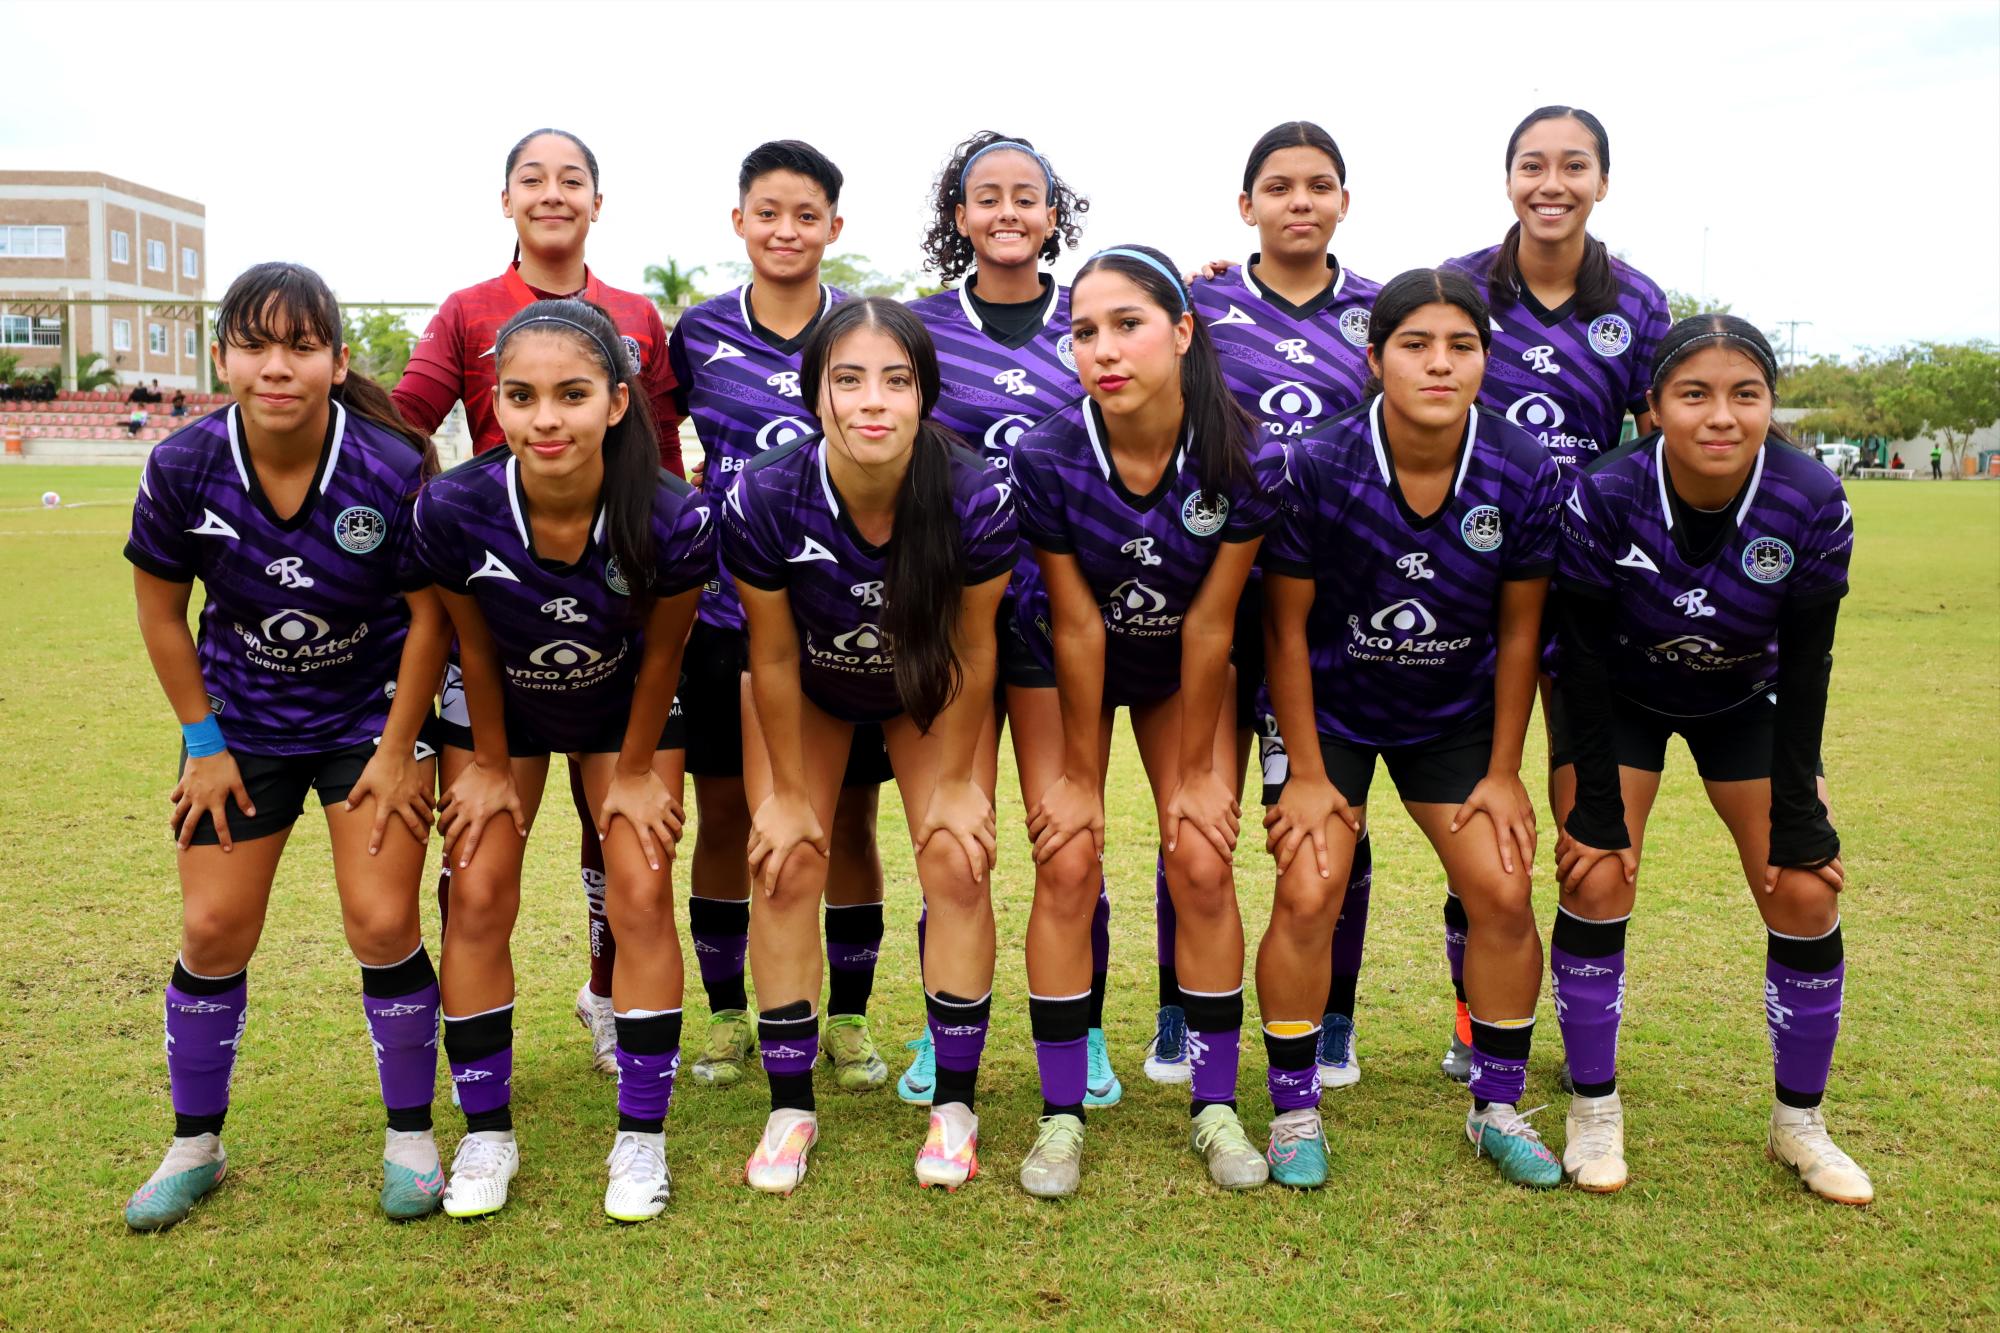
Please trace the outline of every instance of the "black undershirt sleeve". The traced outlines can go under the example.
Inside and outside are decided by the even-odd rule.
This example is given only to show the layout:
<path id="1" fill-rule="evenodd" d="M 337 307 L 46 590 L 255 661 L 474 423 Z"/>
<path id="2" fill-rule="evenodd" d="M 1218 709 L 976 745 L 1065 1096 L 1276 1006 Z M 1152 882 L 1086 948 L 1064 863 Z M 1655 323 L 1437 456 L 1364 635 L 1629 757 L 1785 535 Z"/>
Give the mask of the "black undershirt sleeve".
<path id="1" fill-rule="evenodd" d="M 1839 607 L 1838 599 L 1804 607 L 1788 606 L 1780 617 L 1777 636 L 1779 660 L 1776 688 L 1777 706 L 1771 767 L 1772 826 L 1768 861 L 1773 866 L 1813 868 L 1839 855 L 1839 839 L 1817 794 L 1815 777 L 1821 746 L 1831 665 L 1831 653 Z"/>
<path id="2" fill-rule="evenodd" d="M 1629 848 L 1612 727 L 1612 692 L 1608 665 L 1614 617 L 1610 600 L 1566 586 L 1557 602 L 1560 615 L 1561 657 L 1557 687 L 1561 696 L 1569 746 L 1576 769 L 1576 801 L 1564 827 L 1570 836 L 1585 845 L 1609 851 Z"/>

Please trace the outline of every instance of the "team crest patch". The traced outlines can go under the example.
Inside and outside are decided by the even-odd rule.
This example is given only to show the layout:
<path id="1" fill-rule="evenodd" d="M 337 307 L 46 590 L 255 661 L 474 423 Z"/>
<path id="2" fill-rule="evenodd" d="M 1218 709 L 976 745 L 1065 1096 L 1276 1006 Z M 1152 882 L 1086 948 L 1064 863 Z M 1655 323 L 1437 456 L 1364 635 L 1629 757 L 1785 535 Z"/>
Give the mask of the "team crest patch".
<path id="1" fill-rule="evenodd" d="M 346 551 L 357 554 L 365 554 L 377 548 L 386 537 L 386 521 L 383 515 L 374 508 L 363 506 L 352 506 L 341 511 L 334 520 L 333 529 L 336 541 Z"/>
<path id="2" fill-rule="evenodd" d="M 1590 324 L 1587 335 L 1589 343 L 1594 351 L 1605 357 L 1616 357 L 1624 353 L 1634 340 L 1630 323 L 1618 314 L 1607 314 L 1599 317 Z"/>
<path id="3" fill-rule="evenodd" d="M 1338 326 L 1342 337 L 1354 347 L 1362 347 L 1367 345 L 1370 328 L 1370 313 L 1368 309 L 1356 306 L 1345 310 L 1339 318 Z"/>
<path id="4" fill-rule="evenodd" d="M 1745 574 L 1753 580 L 1762 584 L 1775 584 L 1786 577 L 1795 563 L 1793 551 L 1787 543 L 1774 537 L 1761 537 L 1752 541 L 1745 547 L 1742 558 L 1742 567 Z"/>
<path id="5" fill-rule="evenodd" d="M 1467 546 L 1475 551 L 1488 552 L 1500 547 L 1502 539 L 1502 520 L 1500 512 L 1494 505 L 1481 505 L 1471 510 L 1461 522 L 1461 535 Z"/>
<path id="6" fill-rule="evenodd" d="M 1197 537 L 1205 537 L 1213 535 L 1221 529 L 1229 511 L 1229 503 L 1226 497 L 1216 496 L 1212 501 L 1205 497 L 1205 493 L 1198 490 L 1189 496 L 1182 506 L 1181 519 L 1186 530 Z"/>
<path id="7" fill-rule="evenodd" d="M 1056 349 L 1057 356 L 1064 366 L 1073 373 L 1077 369 L 1073 346 L 1073 337 L 1069 334 L 1064 334 L 1057 340 Z"/>
<path id="8" fill-rule="evenodd" d="M 616 594 L 623 596 L 629 595 L 630 590 L 627 582 L 619 568 L 615 558 L 607 558 L 604 571 L 604 578 L 607 587 Z"/>
<path id="9" fill-rule="evenodd" d="M 628 357 L 630 373 L 637 375 L 643 371 L 642 357 L 640 344 L 636 338 L 625 334 L 622 339 Z"/>

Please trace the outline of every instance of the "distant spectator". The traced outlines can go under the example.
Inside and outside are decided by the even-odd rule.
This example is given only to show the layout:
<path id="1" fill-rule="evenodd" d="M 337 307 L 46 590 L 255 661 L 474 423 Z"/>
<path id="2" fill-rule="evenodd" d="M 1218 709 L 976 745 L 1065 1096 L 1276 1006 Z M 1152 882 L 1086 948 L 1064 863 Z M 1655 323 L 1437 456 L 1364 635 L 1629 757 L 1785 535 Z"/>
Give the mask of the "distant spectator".
<path id="1" fill-rule="evenodd" d="M 134 383 L 126 401 L 133 404 L 143 404 L 149 401 L 148 390 L 143 382 Z"/>
<path id="2" fill-rule="evenodd" d="M 1904 469 L 1905 465 L 1899 451 L 1894 454 L 1889 467 L 1895 470 L 1899 470 Z"/>
<path id="3" fill-rule="evenodd" d="M 158 378 L 154 378 L 151 382 L 149 389 L 148 401 L 156 404 L 164 401 Z"/>
<path id="4" fill-rule="evenodd" d="M 187 413 L 186 391 L 177 388 L 172 400 L 171 414 L 175 417 L 184 417 Z"/>
<path id="5" fill-rule="evenodd" d="M 1935 443 L 1930 452 L 1930 462 L 1933 480 L 1942 480 L 1941 450 Z"/>
<path id="6" fill-rule="evenodd" d="M 143 406 L 135 406 L 127 420 L 128 436 L 135 437 L 146 426 L 148 418 Z"/>

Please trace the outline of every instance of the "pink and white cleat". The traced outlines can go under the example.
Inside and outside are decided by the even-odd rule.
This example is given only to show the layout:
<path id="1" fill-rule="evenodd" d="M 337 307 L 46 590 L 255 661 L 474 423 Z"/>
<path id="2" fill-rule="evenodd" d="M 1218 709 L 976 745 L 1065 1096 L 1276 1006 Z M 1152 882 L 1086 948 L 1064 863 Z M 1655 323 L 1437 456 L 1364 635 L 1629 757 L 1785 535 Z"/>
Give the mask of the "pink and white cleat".
<path id="1" fill-rule="evenodd" d="M 801 1184 L 807 1172 L 809 1154 L 817 1139 L 817 1121 L 815 1112 L 781 1108 L 770 1113 L 760 1142 L 746 1164 L 745 1180 L 750 1187 L 761 1192 L 788 1195 Z"/>
<path id="2" fill-rule="evenodd" d="M 931 1113 L 927 1135 L 915 1161 L 915 1173 L 921 1187 L 939 1186 L 952 1192 L 978 1174 L 977 1147 L 978 1117 L 962 1102 L 952 1102 L 934 1108 Z"/>

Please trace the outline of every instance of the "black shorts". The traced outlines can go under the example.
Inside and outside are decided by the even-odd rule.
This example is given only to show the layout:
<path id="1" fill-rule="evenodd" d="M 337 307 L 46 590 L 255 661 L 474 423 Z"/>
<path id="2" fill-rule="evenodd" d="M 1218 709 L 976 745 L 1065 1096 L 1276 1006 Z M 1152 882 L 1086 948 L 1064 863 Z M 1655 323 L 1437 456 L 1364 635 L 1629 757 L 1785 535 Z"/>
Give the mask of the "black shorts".
<path id="1" fill-rule="evenodd" d="M 581 737 L 582 744 L 566 745 L 551 741 L 537 729 L 532 720 L 521 716 L 514 707 L 508 706 L 505 717 L 509 755 L 514 758 L 534 758 L 557 753 L 616 753 L 623 749 L 625 720 L 610 722 L 598 733 Z M 462 680 L 456 663 L 447 666 L 441 692 L 441 717 L 438 723 L 439 744 L 466 751 L 474 750 L 474 740 L 464 703 Z M 685 749 L 688 741 L 681 696 L 676 696 L 655 751 Z"/>
<path id="2" fill-rule="evenodd" d="M 323 808 L 345 801 L 375 751 L 376 741 L 363 741 L 340 749 L 304 755 L 277 756 L 231 751 L 256 816 L 245 814 L 232 795 L 226 798 L 225 810 L 233 843 L 247 841 L 289 829 L 301 817 L 309 790 L 317 793 Z M 419 762 L 433 759 L 445 741 L 436 718 L 429 718 L 422 727 L 414 755 Z M 220 841 L 212 815 L 202 815 L 190 842 L 194 845 L 218 845 Z M 187 753 L 183 743 L 176 769 L 177 776 L 185 767 Z"/>
<path id="3" fill-rule="evenodd" d="M 1324 766 L 1331 781 L 1351 806 L 1363 806 L 1367 801 L 1378 754 L 1385 761 L 1398 794 L 1406 803 L 1455 804 L 1463 802 L 1488 772 L 1492 747 L 1492 716 L 1489 712 L 1440 737 L 1407 746 L 1380 748 L 1360 746 L 1344 740 L 1320 735 L 1319 740 Z M 1275 725 L 1267 719 L 1259 732 L 1264 778 L 1263 802 L 1268 806 L 1277 802 L 1288 777 L 1288 766 Z"/>
<path id="4" fill-rule="evenodd" d="M 1696 718 L 1675 717 L 1656 712 L 1622 697 L 1614 697 L 1612 711 L 1613 745 L 1618 765 L 1652 773 L 1663 773 L 1669 740 L 1675 733 L 1683 736 L 1702 780 L 1720 782 L 1764 780 L 1770 779 L 1777 709 L 1775 694 L 1765 693 L 1718 713 Z M 1575 752 L 1559 688 L 1550 709 L 1550 728 L 1553 739 L 1552 767 L 1574 764 Z M 1823 760 L 1816 762 L 1816 772 L 1824 777 Z"/>
<path id="5" fill-rule="evenodd" d="M 747 667 L 747 640 L 745 634 L 696 621 L 684 657 L 678 713 L 684 713 L 688 773 L 695 776 L 740 778 L 743 772 L 741 678 Z M 893 778 L 880 724 L 857 724 L 841 785 L 848 787 L 877 786 Z"/>
<path id="6" fill-rule="evenodd" d="M 1055 688 L 1057 682 L 1052 666 L 1044 659 L 1053 653 L 1036 654 L 1020 625 L 1012 601 L 1004 601 L 996 628 L 1000 684 L 1004 687 L 1025 688 Z"/>
<path id="7" fill-rule="evenodd" d="M 1232 662 L 1235 668 L 1236 727 L 1239 732 L 1259 728 L 1260 720 L 1258 698 L 1265 679 L 1265 648 L 1263 636 L 1263 592 L 1261 579 L 1253 576 L 1245 585 L 1239 601 L 1235 620 Z"/>

